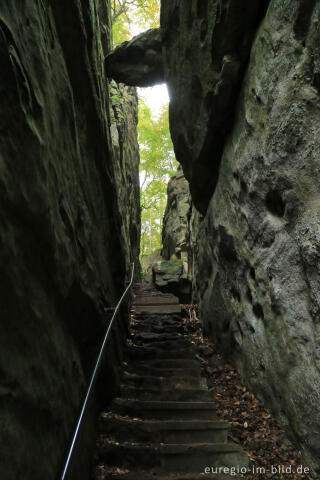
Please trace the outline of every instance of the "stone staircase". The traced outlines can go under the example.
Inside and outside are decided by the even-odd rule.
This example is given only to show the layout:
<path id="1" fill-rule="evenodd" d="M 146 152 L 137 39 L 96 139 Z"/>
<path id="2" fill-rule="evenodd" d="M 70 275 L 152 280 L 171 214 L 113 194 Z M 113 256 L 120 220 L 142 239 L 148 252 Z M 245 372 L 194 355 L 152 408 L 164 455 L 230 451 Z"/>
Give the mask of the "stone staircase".
<path id="1" fill-rule="evenodd" d="M 100 435 L 98 441 L 98 464 L 95 474 L 96 480 L 108 479 L 119 480 L 165 479 L 194 480 L 203 478 L 206 467 L 247 467 L 249 462 L 247 455 L 235 444 L 227 443 L 228 424 L 218 420 L 212 396 L 208 390 L 205 378 L 201 376 L 200 364 L 195 357 L 195 347 L 184 333 L 180 306 L 176 297 L 153 290 L 151 286 L 142 284 L 135 284 L 134 312 L 126 352 L 126 361 L 123 366 L 122 381 L 120 389 L 121 395 L 113 401 L 112 411 L 101 414 Z M 231 479 L 238 478 L 233 475 L 215 474 L 214 479 Z"/>

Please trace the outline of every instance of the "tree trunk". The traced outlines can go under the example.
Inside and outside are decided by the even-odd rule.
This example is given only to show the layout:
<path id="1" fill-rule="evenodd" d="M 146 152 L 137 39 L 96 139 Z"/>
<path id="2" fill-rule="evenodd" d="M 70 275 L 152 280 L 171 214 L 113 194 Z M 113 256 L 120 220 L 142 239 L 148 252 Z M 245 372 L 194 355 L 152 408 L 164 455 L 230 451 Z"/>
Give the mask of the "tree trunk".
<path id="1" fill-rule="evenodd" d="M 152 253 L 152 208 L 151 206 L 149 210 L 150 214 L 149 221 L 150 232 L 149 243 L 150 253 Z"/>

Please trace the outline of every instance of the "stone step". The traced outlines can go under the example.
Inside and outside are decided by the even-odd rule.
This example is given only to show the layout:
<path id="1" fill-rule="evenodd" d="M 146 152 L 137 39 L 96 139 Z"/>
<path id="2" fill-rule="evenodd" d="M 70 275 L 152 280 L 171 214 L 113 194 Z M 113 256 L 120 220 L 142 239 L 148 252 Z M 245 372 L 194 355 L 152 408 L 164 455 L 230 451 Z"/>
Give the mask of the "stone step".
<path id="1" fill-rule="evenodd" d="M 127 346 L 125 349 L 125 358 L 129 359 L 142 360 L 146 360 L 150 359 L 154 360 L 165 359 L 194 359 L 196 351 L 194 346 L 187 349 L 183 348 L 172 350 L 164 350 L 153 347 Z"/>
<path id="2" fill-rule="evenodd" d="M 131 374 L 135 374 L 140 376 L 147 375 L 145 376 L 166 377 L 178 377 L 183 378 L 186 376 L 201 377 L 201 368 L 199 365 L 192 367 L 181 368 L 177 367 L 153 367 L 145 364 L 140 366 L 136 365 L 129 365 L 125 366 L 123 371 Z"/>
<path id="3" fill-rule="evenodd" d="M 172 389 L 185 387 L 194 388 L 199 388 L 203 386 L 203 382 L 202 377 L 198 376 L 191 376 L 185 375 L 184 377 L 178 376 L 167 377 L 153 376 L 131 374 L 127 372 L 123 372 L 121 376 L 122 383 L 125 385 L 138 387 L 141 388 L 147 388 L 149 387 L 158 388 L 159 391 L 163 388 L 170 388 Z"/>
<path id="4" fill-rule="evenodd" d="M 146 444 L 124 444 L 120 445 L 116 442 L 111 441 L 101 444 L 99 451 L 99 456 L 101 460 L 105 460 L 109 465 L 121 465 L 126 468 L 134 467 L 137 465 L 152 469 L 160 473 L 183 472 L 193 472 L 198 473 L 204 471 L 205 466 L 216 467 L 249 467 L 249 460 L 244 451 L 234 444 L 228 443 L 208 443 L 148 445 Z"/>
<path id="5" fill-rule="evenodd" d="M 135 283 L 133 287 L 133 290 L 135 294 L 144 295 L 168 296 L 172 296 L 172 294 L 170 293 L 163 293 L 156 288 L 153 284 L 147 283 L 149 284 L 143 283 Z"/>
<path id="6" fill-rule="evenodd" d="M 204 469 L 199 473 L 177 473 L 170 473 L 170 477 L 155 472 L 143 470 L 135 470 L 126 472 L 116 473 L 109 470 L 103 465 L 98 465 L 95 472 L 94 480 L 203 480 L 207 477 L 213 480 L 236 480 L 245 478 L 241 475 L 227 475 L 216 473 L 214 475 L 205 475 Z"/>
<path id="7" fill-rule="evenodd" d="M 212 394 L 208 391 L 205 378 L 201 376 L 201 367 L 199 362 L 195 360 L 196 349 L 184 332 L 184 324 L 178 299 L 170 295 L 160 295 L 151 285 L 135 285 L 136 295 L 130 325 L 130 337 L 125 352 L 124 370 L 122 374 L 120 387 L 121 397 L 114 400 L 112 406 L 113 412 L 107 414 L 100 420 L 99 456 L 106 463 L 98 469 L 97 480 L 142 480 L 197 480 L 205 476 L 205 468 L 248 466 L 248 456 L 236 445 L 227 443 L 228 424 L 218 420 Z M 216 480 L 227 480 L 238 478 L 236 474 L 222 475 L 212 471 Z M 107 465 L 115 467 L 112 471 Z"/>
<path id="8" fill-rule="evenodd" d="M 185 369 L 192 368 L 190 369 L 197 368 L 201 368 L 199 361 L 194 359 L 161 359 L 159 360 L 152 360 L 147 363 L 139 361 L 135 361 L 130 364 L 132 368 L 137 367 L 137 368 L 146 366 L 153 368 L 178 368 Z M 127 366 L 127 364 L 124 365 Z"/>
<path id="9" fill-rule="evenodd" d="M 151 471 L 137 470 L 126 472 L 116 473 L 104 468 L 102 465 L 97 467 L 95 474 L 95 480 L 204 480 L 207 476 L 213 480 L 234 480 L 243 479 L 243 476 L 233 475 L 227 475 L 216 473 L 210 476 L 204 474 L 204 469 L 199 473 L 182 473 L 178 474 L 170 473 L 170 477 Z"/>
<path id="10" fill-rule="evenodd" d="M 147 387 L 149 388 L 139 388 L 122 384 L 120 387 L 121 396 L 131 399 L 145 400 L 176 401 L 212 401 L 213 397 L 207 388 L 188 388 L 162 389 Z"/>
<path id="11" fill-rule="evenodd" d="M 142 332 L 163 333 L 167 334 L 168 333 L 177 333 L 175 334 L 183 333 L 183 325 L 180 323 L 176 322 L 173 324 L 166 325 L 142 323 L 133 322 L 135 323 L 132 323 L 130 329 L 132 333 L 136 334 Z"/>
<path id="12" fill-rule="evenodd" d="M 156 315 L 152 317 L 148 316 L 133 316 L 131 319 L 131 326 L 135 326 L 147 328 L 151 326 L 154 327 L 163 327 L 168 326 L 177 327 L 183 327 L 184 323 L 180 315 Z"/>
<path id="13" fill-rule="evenodd" d="M 140 332 L 138 333 L 131 333 L 130 337 L 129 338 L 133 341 L 137 342 L 150 343 L 156 343 L 164 341 L 171 341 L 184 340 L 186 344 L 187 343 L 190 343 L 189 339 L 183 336 L 183 334 L 174 332 L 175 333 L 166 333 L 144 332 Z"/>
<path id="14" fill-rule="evenodd" d="M 165 304 L 166 305 L 170 305 L 174 304 L 179 305 L 179 299 L 173 295 L 162 296 L 148 295 L 137 295 L 133 303 L 134 307 L 138 306 L 161 305 Z"/>
<path id="15" fill-rule="evenodd" d="M 127 415 L 143 419 L 186 420 L 217 420 L 217 416 L 215 410 L 215 406 L 213 402 L 191 402 L 169 401 L 147 401 L 118 398 L 113 401 L 113 408 L 115 412 L 123 415 Z"/>
<path id="16" fill-rule="evenodd" d="M 136 331 L 137 333 L 145 331 L 145 332 L 162 333 L 176 333 L 176 332 L 180 333 L 179 330 L 182 330 L 183 326 L 182 322 L 175 321 L 171 322 L 161 322 L 163 321 L 155 322 L 157 321 L 151 322 L 145 322 L 141 320 L 131 320 L 131 331 Z"/>
<path id="17" fill-rule="evenodd" d="M 136 321 L 143 322 L 152 323 L 156 324 L 163 323 L 169 324 L 173 322 L 178 322 L 182 323 L 183 322 L 181 314 L 181 312 L 172 314 L 161 314 L 163 315 L 155 314 L 145 314 L 133 312 L 133 319 Z"/>
<path id="18" fill-rule="evenodd" d="M 148 342 L 136 341 L 134 342 L 130 339 L 133 345 L 135 346 L 139 346 L 145 348 L 153 348 L 158 350 L 162 350 L 169 351 L 172 349 L 187 349 L 192 348 L 192 344 L 186 339 L 182 338 L 180 338 L 176 340 L 166 341 Z"/>
<path id="19" fill-rule="evenodd" d="M 134 308 L 135 313 L 140 314 L 142 313 L 147 315 L 152 314 L 167 314 L 180 313 L 181 311 L 181 307 L 178 303 L 177 305 L 173 304 L 171 305 L 149 305 L 145 306 L 141 305 L 136 305 Z"/>
<path id="20" fill-rule="evenodd" d="M 124 441 L 138 443 L 171 443 L 176 444 L 180 443 L 184 444 L 189 443 L 223 443 L 227 441 L 228 425 L 226 422 L 214 421 L 193 420 L 189 421 L 185 420 L 179 421 L 174 420 L 168 421 L 131 419 L 126 417 L 112 417 L 108 416 L 104 419 L 102 415 L 99 425 L 99 430 L 101 434 L 112 436 L 116 441 L 120 442 Z"/>

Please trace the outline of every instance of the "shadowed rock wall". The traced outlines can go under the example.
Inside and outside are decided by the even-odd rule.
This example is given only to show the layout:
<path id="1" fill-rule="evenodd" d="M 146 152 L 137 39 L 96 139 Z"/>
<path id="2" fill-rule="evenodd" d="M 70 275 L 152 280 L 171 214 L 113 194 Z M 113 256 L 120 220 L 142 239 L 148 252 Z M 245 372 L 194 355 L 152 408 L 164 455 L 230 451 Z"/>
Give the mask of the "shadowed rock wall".
<path id="1" fill-rule="evenodd" d="M 186 3 L 169 0 L 161 0 L 161 28 L 163 44 L 163 59 L 165 76 L 170 96 L 170 128 L 177 160 L 182 164 L 184 173 L 189 182 L 194 204 L 199 211 L 205 212 L 217 182 L 222 151 L 225 137 L 232 127 L 236 100 L 250 52 L 253 37 L 264 14 L 268 1 L 253 2 L 249 0 L 191 0 Z"/>
<path id="2" fill-rule="evenodd" d="M 162 0 L 162 20 L 165 70 L 171 95 L 170 120 L 175 150 L 190 184 L 193 201 L 202 214 L 193 209 L 190 221 L 190 244 L 193 250 L 194 298 L 198 298 L 206 333 L 238 369 L 247 385 L 269 405 L 296 444 L 302 449 L 306 459 L 316 470 L 320 470 L 320 325 L 319 321 L 320 305 L 320 240 L 319 233 L 320 211 L 319 182 L 320 94 L 320 4 L 314 1 L 271 0 L 266 14 L 240 2 L 191 1 L 186 9 L 181 3 Z M 173 221 L 178 207 L 172 205 L 165 215 Z M 172 233 L 170 228 L 163 236 L 167 240 Z M 237 25 L 233 20 L 237 10 Z"/>
<path id="3" fill-rule="evenodd" d="M 42 2 L 8 1 L 0 4 L 0 245 L 1 311 L 0 334 L 0 475 L 2 480 L 57 478 L 93 363 L 106 323 L 103 307 L 114 306 L 124 286 L 130 260 L 137 260 L 140 222 L 138 199 L 138 150 L 135 131 L 136 117 L 136 98 L 133 91 L 121 90 L 128 122 L 116 118 L 115 106 L 109 111 L 103 64 L 104 55 L 109 51 L 109 14 L 106 2 L 46 0 Z M 124 317 L 111 343 L 103 389 L 105 397 L 111 397 L 117 385 L 117 362 L 121 357 L 121 341 L 125 333 Z M 89 419 L 87 444 L 78 457 L 78 467 L 73 478 L 88 478 L 88 462 L 93 435 L 93 412 Z"/>
<path id="4" fill-rule="evenodd" d="M 193 217 L 193 240 L 195 244 L 195 288 L 201 303 L 201 316 L 207 333 L 238 368 L 247 384 L 264 399 L 277 415 L 280 422 L 303 451 L 306 458 L 316 469 L 320 470 L 320 325 L 319 321 L 320 303 L 319 259 L 320 251 L 319 224 L 320 220 L 319 145 L 320 132 L 319 58 L 319 3 L 292 2 L 273 0 L 256 37 L 236 109 L 236 117 L 232 132 L 225 142 L 217 186 L 204 219 L 196 212 Z"/>

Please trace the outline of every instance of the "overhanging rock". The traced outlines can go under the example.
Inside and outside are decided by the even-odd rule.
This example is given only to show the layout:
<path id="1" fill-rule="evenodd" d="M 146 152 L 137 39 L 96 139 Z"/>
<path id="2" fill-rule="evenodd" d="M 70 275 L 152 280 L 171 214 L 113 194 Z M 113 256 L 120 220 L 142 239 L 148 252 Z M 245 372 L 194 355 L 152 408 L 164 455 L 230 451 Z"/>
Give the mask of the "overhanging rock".
<path id="1" fill-rule="evenodd" d="M 118 46 L 115 50 L 106 57 L 105 61 L 106 71 L 107 75 L 117 81 L 131 86 L 146 87 L 161 83 L 164 83 L 164 71 L 162 53 L 162 45 L 160 29 L 151 29 L 134 37 L 129 41 L 127 41 Z"/>
<path id="2" fill-rule="evenodd" d="M 170 94 L 170 128 L 177 160 L 182 164 L 184 173 L 189 182 L 192 199 L 196 207 L 201 213 L 205 213 L 217 182 L 222 152 L 226 137 L 233 125 L 237 99 L 255 33 L 263 15 L 268 2 L 264 0 L 257 2 L 233 0 L 204 0 L 184 2 L 175 2 L 171 0 L 162 0 L 161 9 L 161 23 L 163 58 L 166 80 Z"/>

